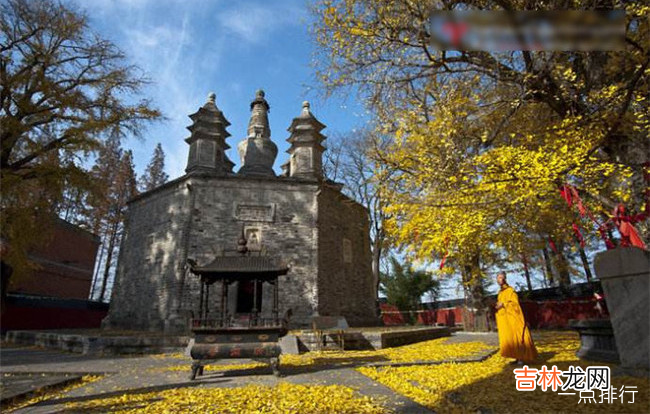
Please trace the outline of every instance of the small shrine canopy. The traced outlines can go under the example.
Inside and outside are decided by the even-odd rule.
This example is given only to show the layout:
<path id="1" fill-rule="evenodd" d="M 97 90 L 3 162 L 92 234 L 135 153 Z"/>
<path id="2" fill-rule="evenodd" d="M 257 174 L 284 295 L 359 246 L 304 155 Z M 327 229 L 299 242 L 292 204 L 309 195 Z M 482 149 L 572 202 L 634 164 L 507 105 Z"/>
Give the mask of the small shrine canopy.
<path id="1" fill-rule="evenodd" d="M 287 310 L 285 317 L 279 318 L 279 300 L 278 277 L 287 274 L 289 267 L 282 260 L 256 252 L 249 252 L 243 228 L 235 254 L 216 256 L 213 261 L 203 266 L 197 266 L 193 260 L 189 259 L 190 271 L 200 277 L 200 286 L 198 316 L 191 319 L 191 328 L 195 336 L 190 352 L 193 359 L 191 379 L 203 370 L 201 360 L 211 360 L 223 358 L 260 357 L 272 358 L 272 366 L 277 374 L 277 357 L 282 353 L 278 340 L 287 333 L 287 323 L 292 311 Z M 272 301 L 270 313 L 262 312 L 263 288 L 265 283 L 271 284 Z M 218 281 L 221 286 L 220 310 L 210 308 L 217 306 L 214 300 L 210 301 L 210 286 Z M 228 300 L 229 285 L 237 282 L 236 297 L 234 302 Z"/>
<path id="2" fill-rule="evenodd" d="M 253 255 L 249 253 L 245 255 L 239 254 L 235 256 L 218 256 L 211 262 L 203 266 L 191 266 L 192 273 L 212 280 L 227 279 L 249 280 L 256 279 L 272 279 L 285 274 L 289 271 L 289 267 L 282 261 L 271 256 Z"/>
<path id="3" fill-rule="evenodd" d="M 243 229 L 237 244 L 237 248 L 236 253 L 228 255 L 217 256 L 212 262 L 202 266 L 197 266 L 193 260 L 188 260 L 191 272 L 201 277 L 201 280 L 210 284 L 218 280 L 223 280 L 226 284 L 239 280 L 245 281 L 262 280 L 271 282 L 280 276 L 288 273 L 289 269 L 288 265 L 283 261 L 273 257 L 265 255 L 260 252 L 253 252 L 249 251 Z"/>
<path id="4" fill-rule="evenodd" d="M 289 266 L 279 259 L 256 252 L 249 251 L 243 228 L 242 233 L 238 241 L 236 253 L 214 257 L 214 261 L 202 266 L 197 266 L 195 260 L 188 259 L 191 272 L 200 277 L 199 309 L 198 318 L 193 319 L 192 323 L 193 329 L 212 329 L 216 327 L 227 328 L 236 326 L 236 322 L 228 312 L 228 285 L 237 282 L 237 314 L 248 314 L 247 324 L 248 328 L 256 326 L 282 326 L 278 311 L 279 302 L 278 283 L 278 277 L 287 274 L 289 270 Z M 217 319 L 212 319 L 208 317 L 210 313 L 209 304 L 210 286 L 217 281 L 221 281 L 221 308 Z M 272 318 L 260 318 L 260 312 L 263 295 L 262 291 L 263 283 L 269 283 L 272 287 Z"/>

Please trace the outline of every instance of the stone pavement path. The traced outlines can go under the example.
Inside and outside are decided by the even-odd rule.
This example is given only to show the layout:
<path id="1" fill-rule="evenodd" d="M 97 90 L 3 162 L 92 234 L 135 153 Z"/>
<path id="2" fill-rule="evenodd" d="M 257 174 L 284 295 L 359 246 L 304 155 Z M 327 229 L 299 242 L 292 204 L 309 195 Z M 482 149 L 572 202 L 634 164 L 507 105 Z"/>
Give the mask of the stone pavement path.
<path id="1" fill-rule="evenodd" d="M 133 393 L 141 393 L 183 387 L 238 387 L 250 384 L 273 386 L 283 381 L 306 385 L 322 385 L 337 384 L 355 388 L 361 394 L 380 399 L 386 407 L 398 413 L 431 413 L 428 409 L 359 373 L 351 366 L 318 366 L 302 367 L 292 370 L 285 370 L 285 376 L 281 378 L 274 377 L 269 369 L 263 368 L 234 371 L 230 371 L 226 374 L 206 370 L 205 375 L 194 381 L 188 380 L 189 368 L 189 359 L 185 357 L 170 356 L 106 357 L 91 357 L 61 352 L 4 346 L 0 350 L 0 370 L 4 374 L 12 373 L 7 379 L 17 374 L 38 373 L 60 374 L 69 373 L 104 374 L 100 380 L 70 391 L 60 400 L 50 400 L 16 411 L 20 413 L 31 413 L 36 414 L 57 412 L 64 408 L 63 403 L 121 395 L 126 391 Z M 493 346 L 495 336 L 488 334 L 481 335 L 457 333 L 450 340 L 455 342 L 482 341 Z M 240 364 L 250 362 L 245 360 L 223 360 L 218 364 Z M 178 371 L 165 370 L 173 366 L 187 366 L 188 370 Z"/>
<path id="2" fill-rule="evenodd" d="M 62 374 L 28 373 L 3 373 L 0 377 L 0 408 L 4 407 L 19 398 L 25 398 L 42 389 L 57 387 L 63 387 L 81 380 L 82 376 L 80 375 L 60 373 Z"/>
<path id="3" fill-rule="evenodd" d="M 485 332 L 487 333 L 479 332 L 476 333 L 472 332 L 455 332 L 449 339 L 448 337 L 447 343 L 457 343 L 479 341 L 484 343 L 488 345 L 498 347 L 499 344 L 498 339 L 498 334 L 495 332 Z"/>

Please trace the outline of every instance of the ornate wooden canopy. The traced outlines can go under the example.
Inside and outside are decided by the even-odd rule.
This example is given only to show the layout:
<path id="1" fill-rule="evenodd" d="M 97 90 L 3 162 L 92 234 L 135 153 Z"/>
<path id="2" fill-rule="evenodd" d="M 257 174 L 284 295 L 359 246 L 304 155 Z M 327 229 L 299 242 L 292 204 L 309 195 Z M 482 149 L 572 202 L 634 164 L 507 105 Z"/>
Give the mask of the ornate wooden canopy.
<path id="1" fill-rule="evenodd" d="M 212 282 L 223 279 L 232 280 L 250 280 L 254 279 L 261 280 L 266 280 L 276 278 L 279 276 L 287 274 L 289 267 L 282 261 L 274 257 L 259 255 L 253 255 L 250 251 L 244 254 L 238 253 L 236 255 L 215 257 L 213 261 L 203 266 L 190 266 L 190 271 L 195 274 L 210 280 Z"/>

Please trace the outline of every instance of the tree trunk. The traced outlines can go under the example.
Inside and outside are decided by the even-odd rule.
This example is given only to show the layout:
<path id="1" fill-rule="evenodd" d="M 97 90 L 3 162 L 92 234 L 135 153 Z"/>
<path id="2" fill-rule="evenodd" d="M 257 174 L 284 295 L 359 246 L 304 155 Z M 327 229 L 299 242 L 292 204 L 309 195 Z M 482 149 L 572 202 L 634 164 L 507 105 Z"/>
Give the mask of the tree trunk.
<path id="1" fill-rule="evenodd" d="M 97 283 L 101 269 L 101 262 L 102 262 L 105 250 L 105 234 L 100 244 L 99 254 L 99 258 L 97 259 L 96 266 L 94 270 L 93 279 L 90 294 L 90 300 L 93 300 L 94 296 L 94 293 L 96 289 Z"/>
<path id="2" fill-rule="evenodd" d="M 480 257 L 476 253 L 472 258 L 470 263 L 466 264 L 462 269 L 462 274 L 467 306 L 467 316 L 471 316 L 463 320 L 465 330 L 477 332 L 486 332 L 490 330 L 489 314 L 486 310 L 485 299 L 482 277 L 480 270 Z"/>
<path id="3" fill-rule="evenodd" d="M 589 262 L 583 247 L 579 245 L 579 251 L 581 259 L 587 280 L 589 283 L 591 280 L 592 276 Z"/>
<path id="4" fill-rule="evenodd" d="M 569 270 L 569 264 L 563 252 L 564 248 L 565 247 L 563 243 L 558 243 L 557 253 L 554 253 L 556 257 L 557 266 L 559 278 L 559 285 L 563 287 L 568 287 L 571 283 L 570 275 Z"/>
<path id="5" fill-rule="evenodd" d="M 553 286 L 554 282 L 553 271 L 551 261 L 549 255 L 548 250 L 545 246 L 542 250 L 544 260 L 545 264 L 545 276 L 549 286 Z"/>
<path id="6" fill-rule="evenodd" d="M 102 283 L 99 300 L 104 302 L 104 297 L 106 289 L 112 258 L 116 243 L 118 222 L 113 225 L 110 236 L 109 243 L 107 249 L 107 258 L 104 267 L 104 272 L 102 280 Z"/>
<path id="7" fill-rule="evenodd" d="M 523 263 L 525 275 L 526 280 L 527 284 L 528 291 L 533 291 L 532 286 L 530 274 L 527 262 L 525 258 L 524 257 Z"/>
<path id="8" fill-rule="evenodd" d="M 379 302 L 378 297 L 380 281 L 380 272 L 381 250 L 381 242 L 378 242 L 377 237 L 372 242 L 372 273 L 373 279 L 376 308 L 377 315 L 381 314 L 380 313 Z"/>

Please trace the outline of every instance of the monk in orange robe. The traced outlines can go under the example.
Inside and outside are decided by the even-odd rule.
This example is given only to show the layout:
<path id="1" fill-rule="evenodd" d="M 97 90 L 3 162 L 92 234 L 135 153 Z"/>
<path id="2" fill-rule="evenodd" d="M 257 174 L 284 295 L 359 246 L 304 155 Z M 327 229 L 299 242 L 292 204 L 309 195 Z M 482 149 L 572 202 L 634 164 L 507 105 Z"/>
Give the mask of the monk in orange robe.
<path id="1" fill-rule="evenodd" d="M 538 355 L 529 330 L 525 322 L 523 314 L 519 303 L 517 294 L 512 287 L 507 284 L 505 272 L 500 272 L 497 276 L 497 282 L 501 289 L 498 295 L 496 308 L 496 320 L 497 324 L 500 348 L 500 352 L 503 357 L 515 358 L 514 363 L 531 362 L 535 360 Z"/>

